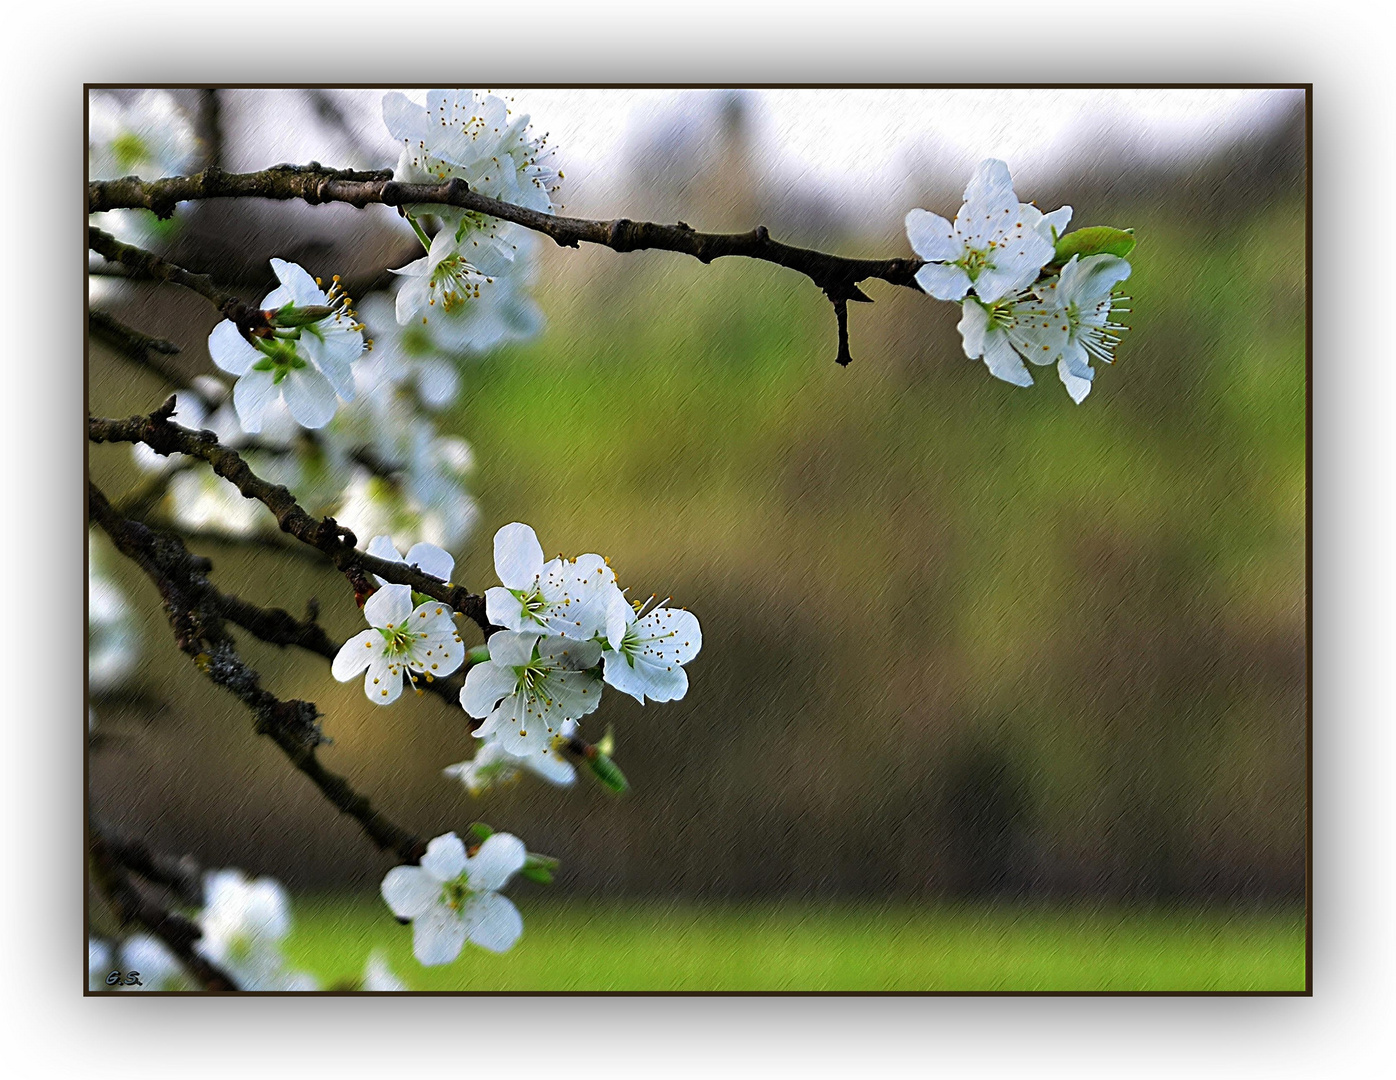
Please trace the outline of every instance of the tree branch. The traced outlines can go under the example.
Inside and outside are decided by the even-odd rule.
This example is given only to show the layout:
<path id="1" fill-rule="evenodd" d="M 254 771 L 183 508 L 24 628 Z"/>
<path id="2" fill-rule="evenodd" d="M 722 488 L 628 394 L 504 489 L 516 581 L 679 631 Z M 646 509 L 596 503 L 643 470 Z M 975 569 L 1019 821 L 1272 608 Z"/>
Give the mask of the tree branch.
<path id="1" fill-rule="evenodd" d="M 227 317 L 236 321 L 250 309 L 238 296 L 219 290 L 208 275 L 192 273 L 152 253 L 121 241 L 100 229 L 88 226 L 89 248 L 105 258 L 126 267 L 134 275 L 154 280 L 170 282 L 192 290 L 205 297 Z"/>
<path id="2" fill-rule="evenodd" d="M 89 482 L 89 514 L 107 532 L 117 549 L 137 564 L 159 589 L 179 648 L 193 658 L 200 670 L 213 682 L 239 698 L 255 716 L 257 733 L 269 736 L 297 769 L 304 773 L 339 811 L 353 817 L 374 844 L 406 861 L 416 862 L 426 850 L 423 841 L 374 810 L 368 798 L 355 791 L 345 778 L 326 769 L 316 758 L 316 748 L 323 740 L 317 721 L 319 713 L 314 703 L 295 699 L 282 701 L 260 686 L 258 674 L 240 658 L 224 626 L 217 593 L 206 578 L 209 561 L 190 554 L 178 538 L 160 535 L 117 514 L 99 488 Z"/>
<path id="3" fill-rule="evenodd" d="M 123 324 L 104 311 L 90 308 L 88 316 L 89 333 L 91 338 L 106 345 L 124 358 L 156 375 L 169 385 L 181 389 L 187 381 L 186 377 L 160 358 L 180 353 L 179 347 L 168 341 L 150 336 Z"/>
<path id="4" fill-rule="evenodd" d="M 737 256 L 773 263 L 805 275 L 829 297 L 840 319 L 840 364 L 847 364 L 846 301 L 871 301 L 858 284 L 872 278 L 920 292 L 914 276 L 924 262 L 916 258 L 852 259 L 773 241 L 764 225 L 738 234 L 699 233 L 683 222 L 668 225 L 624 219 L 592 220 L 555 216 L 507 203 L 474 192 L 459 177 L 443 184 L 410 184 L 393 181 L 391 171 L 365 172 L 329 169 L 313 161 L 309 166 L 281 165 L 254 173 L 234 174 L 211 168 L 191 176 L 142 181 L 137 176 L 88 184 L 89 211 L 95 212 L 121 208 L 147 208 L 164 218 L 170 216 L 179 202 L 215 198 L 297 199 L 313 204 L 343 202 L 360 208 L 375 203 L 398 207 L 427 204 L 448 205 L 509 221 L 550 237 L 561 246 L 576 247 L 585 242 L 621 252 L 654 249 L 686 254 L 706 264 L 718 258 Z"/>
<path id="5" fill-rule="evenodd" d="M 375 590 L 367 575 L 377 575 L 391 582 L 403 584 L 442 602 L 472 619 L 486 635 L 493 629 L 486 616 L 483 597 L 399 562 L 385 560 L 355 549 L 356 536 L 329 517 L 317 520 L 301 508 L 287 488 L 259 479 L 236 452 L 221 445 L 211 431 L 194 432 L 169 422 L 174 399 L 170 399 L 152 414 L 121 419 L 89 418 L 89 438 L 95 442 L 143 442 L 160 454 L 183 453 L 207 462 L 217 474 L 233 483 L 245 497 L 258 500 L 269 508 L 283 531 L 324 554 L 353 585 L 359 598 Z"/>
<path id="6" fill-rule="evenodd" d="M 294 646 L 316 654 L 332 662 L 343 644 L 332 639 L 312 617 L 304 622 L 282 608 L 264 608 L 229 594 L 211 590 L 221 612 L 227 620 L 246 630 L 263 642 L 281 647 Z M 454 675 L 439 679 L 423 679 L 414 685 L 419 692 L 429 691 L 459 709 L 459 694 L 463 681 L 463 672 L 469 665 L 467 661 Z M 483 722 L 463 714 L 468 730 L 473 730 Z"/>
<path id="7" fill-rule="evenodd" d="M 230 976 L 197 952 L 194 946 L 201 936 L 199 927 L 186 917 L 170 912 L 145 894 L 133 879 L 122 859 L 99 828 L 89 821 L 89 845 L 93 860 L 94 879 L 122 926 L 139 923 L 161 940 L 205 989 L 213 991 L 233 991 L 239 989 Z"/>
<path id="8" fill-rule="evenodd" d="M 200 907 L 203 902 L 203 884 L 200 869 L 189 855 L 177 858 L 155 851 L 142 841 L 102 825 L 90 817 L 89 822 L 90 835 L 98 837 L 106 851 L 125 868 L 154 883 L 170 888 L 183 902 Z"/>

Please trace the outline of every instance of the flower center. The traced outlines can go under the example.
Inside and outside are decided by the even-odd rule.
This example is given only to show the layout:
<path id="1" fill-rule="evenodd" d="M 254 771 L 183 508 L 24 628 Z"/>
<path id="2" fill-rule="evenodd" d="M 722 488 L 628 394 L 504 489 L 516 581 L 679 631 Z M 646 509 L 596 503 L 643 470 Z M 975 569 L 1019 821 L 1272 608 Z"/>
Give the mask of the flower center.
<path id="1" fill-rule="evenodd" d="M 552 604 L 544 597 L 539 589 L 535 587 L 531 592 L 525 592 L 518 590 L 511 590 L 520 603 L 522 612 L 524 616 L 542 625 L 545 621 L 541 616 Z"/>
<path id="2" fill-rule="evenodd" d="M 433 295 L 429 303 L 435 304 L 437 295 L 441 296 L 443 309 L 448 312 L 467 299 L 478 299 L 480 294 L 479 284 L 487 279 L 460 253 L 456 252 L 445 257 L 432 269 L 430 281 Z"/>
<path id="3" fill-rule="evenodd" d="M 989 260 L 989 251 L 971 248 L 967 248 L 964 255 L 953 264 L 965 270 L 971 281 L 975 281 L 984 270 L 993 268 L 993 264 Z"/>
<path id="4" fill-rule="evenodd" d="M 442 884 L 441 902 L 453 911 L 459 912 L 474 893 L 469 887 L 468 872 L 464 871 L 457 877 Z"/>
<path id="5" fill-rule="evenodd" d="M 416 640 L 427 635 L 423 633 L 414 633 L 407 629 L 407 623 L 396 627 L 390 626 L 379 628 L 379 633 L 385 638 L 385 653 L 390 656 L 404 656 L 410 653 Z"/>

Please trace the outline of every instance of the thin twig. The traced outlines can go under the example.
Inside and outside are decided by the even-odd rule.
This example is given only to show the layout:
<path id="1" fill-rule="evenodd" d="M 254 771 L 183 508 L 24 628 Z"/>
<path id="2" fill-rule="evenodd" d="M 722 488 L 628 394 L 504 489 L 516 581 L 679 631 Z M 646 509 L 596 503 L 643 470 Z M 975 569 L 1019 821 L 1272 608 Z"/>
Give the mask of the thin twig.
<path id="1" fill-rule="evenodd" d="M 121 241 L 100 229 L 89 226 L 88 241 L 90 249 L 107 259 L 120 264 L 139 276 L 180 285 L 202 295 L 229 318 L 234 318 L 248 308 L 238 296 L 219 290 L 208 275 L 193 273 L 168 261 L 157 255 Z"/>

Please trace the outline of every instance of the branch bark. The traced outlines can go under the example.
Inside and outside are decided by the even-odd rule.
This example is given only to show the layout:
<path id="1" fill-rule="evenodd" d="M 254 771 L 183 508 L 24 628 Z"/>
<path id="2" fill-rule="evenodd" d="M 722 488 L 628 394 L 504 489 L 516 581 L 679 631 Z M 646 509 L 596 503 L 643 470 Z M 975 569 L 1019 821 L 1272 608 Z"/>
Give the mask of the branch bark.
<path id="1" fill-rule="evenodd" d="M 318 520 L 301 508 L 287 488 L 270 483 L 256 476 L 237 452 L 222 446 L 211 431 L 194 432 L 169 422 L 175 399 L 171 398 L 150 415 L 118 419 L 88 417 L 89 437 L 94 442 L 144 443 L 160 454 L 183 453 L 207 462 L 217 474 L 233 483 L 245 497 L 260 501 L 273 513 L 281 530 L 322 553 L 351 583 L 361 598 L 375 589 L 368 575 L 377 575 L 391 582 L 403 584 L 446 604 L 473 620 L 487 636 L 493 628 L 486 617 L 483 597 L 399 562 L 386 561 L 356 549 L 356 536 L 329 516 Z"/>
<path id="2" fill-rule="evenodd" d="M 137 885 L 117 849 L 99 828 L 89 822 L 89 846 L 93 860 L 94 880 L 124 927 L 135 923 L 143 926 L 163 942 L 205 989 L 213 991 L 234 991 L 239 989 L 231 977 L 196 951 L 195 944 L 202 935 L 196 924 L 184 916 L 171 912 L 153 900 Z"/>
<path id="3" fill-rule="evenodd" d="M 182 388 L 188 379 L 161 358 L 177 354 L 180 348 L 171 342 L 150 336 L 125 325 L 104 311 L 90 308 L 88 316 L 90 338 L 108 346 L 124 358 L 156 375 L 171 387 Z"/>
<path id="4" fill-rule="evenodd" d="M 325 768 L 316 758 L 316 748 L 323 740 L 317 720 L 319 713 L 314 703 L 294 699 L 282 701 L 260 686 L 259 675 L 242 660 L 225 628 L 217 593 L 205 577 L 212 564 L 190 554 L 179 539 L 158 534 L 117 514 L 99 488 L 89 483 L 89 517 L 104 529 L 119 551 L 135 562 L 159 589 L 179 649 L 192 657 L 205 677 L 240 699 L 255 716 L 257 733 L 269 736 L 298 770 L 305 774 L 337 810 L 354 818 L 373 843 L 407 862 L 416 862 L 425 852 L 425 842 L 374 810 L 368 798 L 354 790 L 345 778 Z"/>
<path id="5" fill-rule="evenodd" d="M 871 302 L 859 286 L 865 280 L 878 280 L 921 292 L 914 275 L 924 263 L 917 258 L 854 259 L 790 245 L 772 239 L 764 225 L 740 234 L 701 233 L 682 222 L 671 225 L 620 219 L 592 220 L 557 216 L 506 203 L 473 191 L 459 177 L 443 184 L 408 184 L 393 180 L 391 171 L 365 172 L 331 169 L 314 162 L 306 166 L 281 165 L 253 173 L 234 174 L 211 168 L 191 176 L 142 181 L 137 176 L 88 184 L 89 211 L 96 212 L 121 208 L 147 208 L 164 218 L 170 216 L 179 202 L 218 198 L 256 198 L 303 201 L 310 204 L 344 203 L 361 208 L 375 203 L 389 206 L 448 205 L 506 220 L 552 238 L 559 246 L 578 247 L 582 242 L 607 247 L 615 251 L 665 250 L 688 255 L 706 264 L 723 257 L 744 257 L 775 264 L 805 275 L 828 296 L 838 316 L 840 332 L 839 364 L 848 364 L 846 305 L 849 301 Z"/>

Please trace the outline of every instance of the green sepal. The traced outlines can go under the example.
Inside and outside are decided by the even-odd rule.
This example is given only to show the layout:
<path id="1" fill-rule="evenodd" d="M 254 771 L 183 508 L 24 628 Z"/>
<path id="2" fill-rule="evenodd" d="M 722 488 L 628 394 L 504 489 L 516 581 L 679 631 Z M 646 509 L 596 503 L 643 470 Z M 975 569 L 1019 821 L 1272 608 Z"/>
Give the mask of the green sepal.
<path id="1" fill-rule="evenodd" d="M 469 648 L 466 654 L 466 659 L 471 665 L 485 663 L 490 660 L 490 653 L 487 645 L 480 645 Z"/>
<path id="2" fill-rule="evenodd" d="M 276 310 L 270 319 L 271 324 L 276 327 L 289 328 L 309 326 L 319 322 L 333 314 L 333 309 L 324 305 L 310 305 L 298 308 L 289 302 L 281 308 Z"/>
<path id="3" fill-rule="evenodd" d="M 588 759 L 588 763 L 593 773 L 604 786 L 615 793 L 623 793 L 627 791 L 629 786 L 625 776 L 610 757 L 598 751 L 595 756 Z"/>
<path id="4" fill-rule="evenodd" d="M 555 858 L 537 853 L 528 852 L 524 866 L 520 869 L 519 874 L 527 879 L 543 885 L 552 884 L 555 873 L 560 866 L 560 861 Z"/>
<path id="5" fill-rule="evenodd" d="M 1052 266 L 1064 265 L 1074 256 L 1086 257 L 1099 254 L 1109 254 L 1124 258 L 1132 251 L 1136 243 L 1132 229 L 1121 229 L 1105 226 L 1093 226 L 1066 233 L 1057 240 Z"/>
<path id="6" fill-rule="evenodd" d="M 269 357 L 264 357 L 253 364 L 251 370 L 260 371 L 269 371 L 278 365 Z"/>
<path id="7" fill-rule="evenodd" d="M 468 827 L 467 831 L 478 843 L 482 843 L 494 834 L 494 830 L 487 824 L 483 822 L 474 822 Z"/>

